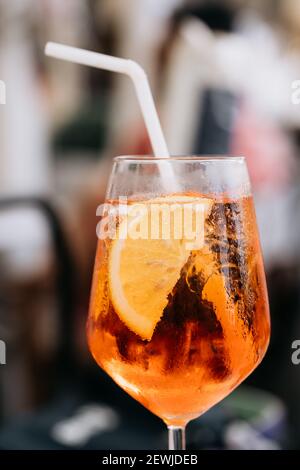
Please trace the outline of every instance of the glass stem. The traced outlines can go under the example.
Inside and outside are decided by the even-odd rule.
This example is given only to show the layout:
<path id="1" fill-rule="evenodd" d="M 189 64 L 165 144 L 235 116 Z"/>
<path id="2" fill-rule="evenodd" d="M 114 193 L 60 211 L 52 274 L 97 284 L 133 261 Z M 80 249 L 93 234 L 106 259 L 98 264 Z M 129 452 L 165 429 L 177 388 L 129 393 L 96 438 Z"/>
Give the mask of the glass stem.
<path id="1" fill-rule="evenodd" d="M 181 427 L 171 426 L 172 425 L 168 426 L 168 446 L 169 450 L 185 450 L 186 448 L 185 433 L 185 427 Z"/>

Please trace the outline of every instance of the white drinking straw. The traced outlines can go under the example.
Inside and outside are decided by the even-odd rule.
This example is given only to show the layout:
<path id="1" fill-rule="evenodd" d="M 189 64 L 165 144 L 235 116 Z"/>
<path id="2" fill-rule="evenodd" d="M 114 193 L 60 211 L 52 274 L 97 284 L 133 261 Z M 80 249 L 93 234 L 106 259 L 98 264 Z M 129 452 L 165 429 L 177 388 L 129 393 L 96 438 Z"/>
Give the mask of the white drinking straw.
<path id="1" fill-rule="evenodd" d="M 147 77 L 146 73 L 140 65 L 134 61 L 115 57 L 78 48 L 68 46 L 52 42 L 47 42 L 45 49 L 45 55 L 71 62 L 128 75 L 133 81 L 138 99 L 149 135 L 155 157 L 170 157 L 161 127 Z M 169 174 L 170 179 L 173 174 Z"/>

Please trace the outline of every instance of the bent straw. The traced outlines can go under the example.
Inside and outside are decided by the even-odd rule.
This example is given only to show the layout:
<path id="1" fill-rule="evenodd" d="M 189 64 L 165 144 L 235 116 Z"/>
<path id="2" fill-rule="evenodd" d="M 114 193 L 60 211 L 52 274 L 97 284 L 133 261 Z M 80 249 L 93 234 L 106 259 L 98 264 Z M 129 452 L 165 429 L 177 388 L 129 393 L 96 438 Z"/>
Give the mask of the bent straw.
<path id="1" fill-rule="evenodd" d="M 155 157 L 167 158 L 170 156 L 161 127 L 146 73 L 140 65 L 134 61 L 107 55 L 48 41 L 45 48 L 45 54 L 55 58 L 68 61 L 79 64 L 124 74 L 128 75 L 133 82 L 146 126 Z M 171 187 L 175 189 L 175 178 L 171 166 L 169 173 L 163 164 L 161 170 L 165 179 L 168 179 Z"/>

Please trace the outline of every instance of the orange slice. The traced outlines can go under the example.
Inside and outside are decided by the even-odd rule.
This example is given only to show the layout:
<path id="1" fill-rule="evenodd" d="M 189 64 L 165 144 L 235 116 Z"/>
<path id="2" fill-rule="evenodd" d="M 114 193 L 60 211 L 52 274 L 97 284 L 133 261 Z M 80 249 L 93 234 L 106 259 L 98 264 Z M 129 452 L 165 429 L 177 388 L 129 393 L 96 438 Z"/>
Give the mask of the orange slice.
<path id="1" fill-rule="evenodd" d="M 122 220 L 117 231 L 116 238 L 112 243 L 109 259 L 109 285 L 112 303 L 119 317 L 129 329 L 138 335 L 144 340 L 150 340 L 168 302 L 168 297 L 180 276 L 181 270 L 187 261 L 191 251 L 204 237 L 204 221 L 212 205 L 212 200 L 207 198 L 192 196 L 174 196 L 162 197 L 129 206 L 127 214 Z"/>

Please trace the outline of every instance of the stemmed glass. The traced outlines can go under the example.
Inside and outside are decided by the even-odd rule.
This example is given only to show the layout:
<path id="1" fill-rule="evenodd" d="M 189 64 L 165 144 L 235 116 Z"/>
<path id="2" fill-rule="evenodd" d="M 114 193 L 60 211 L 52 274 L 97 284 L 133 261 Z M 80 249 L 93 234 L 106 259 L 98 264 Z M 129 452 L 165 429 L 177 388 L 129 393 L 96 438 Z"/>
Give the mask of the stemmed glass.
<path id="1" fill-rule="evenodd" d="M 101 220 L 96 230 L 99 239 L 96 257 L 87 330 L 89 346 L 96 361 L 122 389 L 162 419 L 169 428 L 169 449 L 185 449 L 185 427 L 189 421 L 199 416 L 225 397 L 247 377 L 262 360 L 269 342 L 270 322 L 265 277 L 253 202 L 246 164 L 243 157 L 185 157 L 165 159 L 146 157 L 115 157 Z M 172 171 L 171 183 L 165 176 Z"/>

